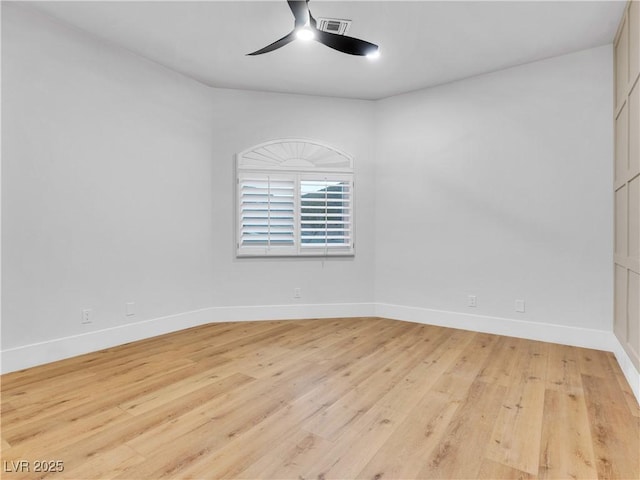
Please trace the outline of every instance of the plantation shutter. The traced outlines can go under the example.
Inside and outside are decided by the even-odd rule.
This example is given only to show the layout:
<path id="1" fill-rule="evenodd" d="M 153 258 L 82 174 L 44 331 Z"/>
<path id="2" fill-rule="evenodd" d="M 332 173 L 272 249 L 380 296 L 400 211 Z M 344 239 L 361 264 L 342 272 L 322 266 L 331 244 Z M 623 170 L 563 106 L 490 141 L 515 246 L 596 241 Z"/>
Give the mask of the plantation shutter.
<path id="1" fill-rule="evenodd" d="M 352 181 L 343 179 L 326 177 L 313 179 L 301 179 L 300 184 L 300 236 L 301 248 L 316 248 L 321 247 L 326 249 L 344 247 L 350 247 L 352 240 Z"/>
<path id="2" fill-rule="evenodd" d="M 295 248 L 295 177 L 260 175 L 240 176 L 239 181 L 239 200 L 240 220 L 239 231 L 240 243 L 239 248 L 250 250 L 269 252 L 273 249 L 280 250 L 286 253 L 287 248 Z"/>

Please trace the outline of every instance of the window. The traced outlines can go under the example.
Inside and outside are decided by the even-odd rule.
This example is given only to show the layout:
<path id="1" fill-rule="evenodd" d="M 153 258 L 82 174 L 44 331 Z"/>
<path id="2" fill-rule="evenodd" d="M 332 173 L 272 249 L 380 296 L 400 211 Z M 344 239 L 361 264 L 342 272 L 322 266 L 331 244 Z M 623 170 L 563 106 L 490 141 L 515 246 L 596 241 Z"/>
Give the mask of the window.
<path id="1" fill-rule="evenodd" d="M 311 256 L 354 255 L 354 197 L 353 160 L 346 154 L 320 143 L 307 140 L 278 140 L 260 145 L 237 155 L 237 256 Z"/>

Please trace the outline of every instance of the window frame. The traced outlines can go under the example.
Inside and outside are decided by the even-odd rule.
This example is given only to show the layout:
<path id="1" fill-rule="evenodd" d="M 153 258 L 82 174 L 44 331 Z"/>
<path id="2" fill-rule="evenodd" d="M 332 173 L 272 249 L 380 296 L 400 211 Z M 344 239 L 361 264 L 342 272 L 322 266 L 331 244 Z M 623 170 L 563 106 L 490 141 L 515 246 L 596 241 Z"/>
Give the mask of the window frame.
<path id="1" fill-rule="evenodd" d="M 236 155 L 235 189 L 236 257 L 342 257 L 355 255 L 355 182 L 353 170 L 353 157 L 335 148 L 318 141 L 303 139 L 281 139 L 259 144 Z M 293 204 L 293 245 L 243 245 L 243 180 L 251 179 L 259 181 L 267 179 L 293 181 L 294 185 Z M 301 181 L 317 181 L 344 182 L 349 184 L 349 213 L 350 217 L 348 233 L 349 243 L 332 245 L 328 243 L 315 245 L 303 244 L 301 234 L 302 216 Z"/>

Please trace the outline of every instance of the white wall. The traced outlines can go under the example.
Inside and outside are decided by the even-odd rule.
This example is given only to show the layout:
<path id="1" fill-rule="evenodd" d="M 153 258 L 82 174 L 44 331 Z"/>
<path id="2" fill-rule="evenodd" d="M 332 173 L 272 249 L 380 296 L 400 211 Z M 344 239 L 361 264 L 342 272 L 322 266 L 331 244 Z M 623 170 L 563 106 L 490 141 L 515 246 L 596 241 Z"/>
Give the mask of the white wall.
<path id="1" fill-rule="evenodd" d="M 216 113 L 215 136 L 225 139 L 213 144 L 213 158 L 227 159 L 237 152 L 266 140 L 278 138 L 304 137 L 322 140 L 341 149 L 355 157 L 356 193 L 356 254 L 354 258 L 265 259 L 235 258 L 233 192 L 233 164 L 227 161 L 217 161 L 214 165 L 214 176 L 218 179 L 214 193 L 214 215 L 218 222 L 213 248 L 216 263 L 221 269 L 222 276 L 216 278 L 213 305 L 252 305 L 289 304 L 294 302 L 292 295 L 294 287 L 300 287 L 302 292 L 300 302 L 315 304 L 373 302 L 374 223 L 374 154 L 372 138 L 375 105 L 371 102 L 327 98 L 227 90 L 212 90 Z"/>
<path id="2" fill-rule="evenodd" d="M 376 239 L 376 274 L 375 297 L 377 302 L 610 331 L 612 319 L 612 201 L 609 189 L 612 183 L 612 53 L 609 45 L 379 101 L 377 112 Z M 514 313 L 514 299 L 526 300 L 526 313 Z M 467 307 L 467 295 L 477 295 L 477 308 Z"/>
<path id="3" fill-rule="evenodd" d="M 302 287 L 302 303 L 372 302 L 373 290 L 373 103 L 367 102 L 213 89 L 21 7 L 4 3 L 2 14 L 2 206 L 3 257 L 2 350 L 209 307 L 295 303 L 292 288 Z M 233 219 L 234 154 L 257 143 L 282 136 L 311 138 L 325 141 L 355 156 L 358 185 L 357 257 L 331 260 L 235 259 Z M 80 325 L 81 309 L 94 310 L 94 324 Z M 136 302 L 137 316 L 125 319 L 125 302 Z"/>

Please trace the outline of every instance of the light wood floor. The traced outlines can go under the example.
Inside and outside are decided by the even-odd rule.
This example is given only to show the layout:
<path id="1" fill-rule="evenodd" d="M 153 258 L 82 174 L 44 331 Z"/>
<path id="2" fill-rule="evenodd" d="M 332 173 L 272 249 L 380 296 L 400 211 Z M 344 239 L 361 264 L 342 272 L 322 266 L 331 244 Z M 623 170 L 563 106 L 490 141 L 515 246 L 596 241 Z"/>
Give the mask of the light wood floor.
<path id="1" fill-rule="evenodd" d="M 145 479 L 176 478 L 294 479 L 531 478 L 602 478 L 639 479 L 639 408 L 611 353 L 376 318 L 347 319 L 212 324 L 2 376 L 2 478 Z M 36 461 L 64 461 L 64 472 L 46 474 L 33 472 Z M 29 461 L 30 473 L 15 472 L 19 460 Z"/>

